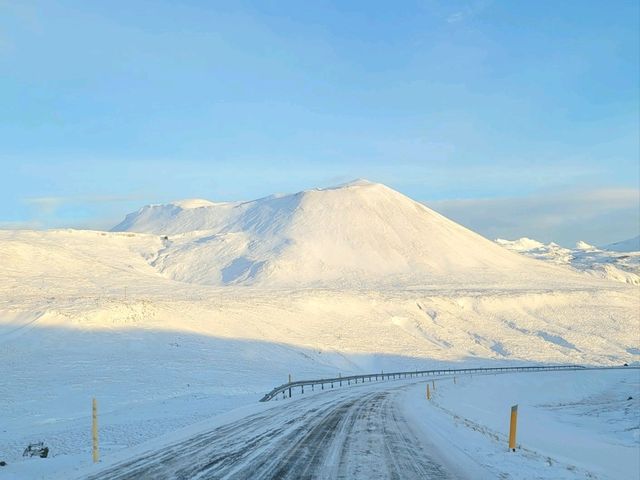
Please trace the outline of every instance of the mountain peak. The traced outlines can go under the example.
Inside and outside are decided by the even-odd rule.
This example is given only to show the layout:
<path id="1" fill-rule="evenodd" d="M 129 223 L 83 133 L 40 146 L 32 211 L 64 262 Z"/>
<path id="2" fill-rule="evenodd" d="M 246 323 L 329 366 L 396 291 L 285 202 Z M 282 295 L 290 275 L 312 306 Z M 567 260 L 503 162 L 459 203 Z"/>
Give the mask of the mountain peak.
<path id="1" fill-rule="evenodd" d="M 581 240 L 576 243 L 576 249 L 578 250 L 587 251 L 591 251 L 596 250 L 596 247 L 585 242 Z"/>
<path id="2" fill-rule="evenodd" d="M 331 187 L 325 189 L 335 189 L 355 187 L 364 186 L 377 185 L 381 185 L 363 178 L 359 178 Z"/>
<path id="3" fill-rule="evenodd" d="M 182 200 L 171 202 L 171 206 L 172 205 L 179 207 L 183 209 L 191 209 L 205 207 L 215 206 L 216 203 L 203 199 L 185 199 Z"/>

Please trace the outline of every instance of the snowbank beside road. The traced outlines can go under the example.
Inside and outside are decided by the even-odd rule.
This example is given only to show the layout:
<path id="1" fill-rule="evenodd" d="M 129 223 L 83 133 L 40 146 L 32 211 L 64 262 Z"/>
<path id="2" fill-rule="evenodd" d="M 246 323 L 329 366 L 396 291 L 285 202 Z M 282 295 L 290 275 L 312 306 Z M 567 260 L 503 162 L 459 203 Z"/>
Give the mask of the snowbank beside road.
<path id="1" fill-rule="evenodd" d="M 477 468 L 491 472 L 491 478 L 540 479 L 572 479 L 576 478 L 619 479 L 639 478 L 640 472 L 640 370 L 590 371 L 460 376 L 453 383 L 453 378 L 437 380 L 431 403 L 425 399 L 424 384 L 414 387 L 404 398 L 405 413 L 421 426 L 426 437 L 453 461 L 460 458 L 467 463 L 467 470 Z M 515 453 L 507 451 L 510 406 L 519 404 L 517 443 L 519 447 Z"/>

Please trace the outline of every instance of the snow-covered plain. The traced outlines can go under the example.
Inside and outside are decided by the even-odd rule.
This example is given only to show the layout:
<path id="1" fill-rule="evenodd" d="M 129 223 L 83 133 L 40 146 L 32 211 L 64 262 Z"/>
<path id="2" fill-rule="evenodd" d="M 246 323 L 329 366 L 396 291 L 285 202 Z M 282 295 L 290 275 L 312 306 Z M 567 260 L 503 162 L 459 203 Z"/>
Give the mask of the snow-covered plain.
<path id="1" fill-rule="evenodd" d="M 617 365 L 639 361 L 640 297 L 638 287 L 591 276 L 514 253 L 458 225 L 387 187 L 362 181 L 335 188 L 275 196 L 251 202 L 217 203 L 197 200 L 144 208 L 130 216 L 113 231 L 0 231 L 0 419 L 0 459 L 9 463 L 1 472 L 18 478 L 44 471 L 62 471 L 90 457 L 90 398 L 99 399 L 102 454 L 106 458 L 115 452 L 239 406 L 254 403 L 273 386 L 284 382 L 290 372 L 296 378 L 385 370 L 425 369 L 438 365 L 481 365 L 531 363 L 571 363 Z M 22 461 L 21 452 L 28 443 L 42 440 L 51 447 L 52 458 Z"/>

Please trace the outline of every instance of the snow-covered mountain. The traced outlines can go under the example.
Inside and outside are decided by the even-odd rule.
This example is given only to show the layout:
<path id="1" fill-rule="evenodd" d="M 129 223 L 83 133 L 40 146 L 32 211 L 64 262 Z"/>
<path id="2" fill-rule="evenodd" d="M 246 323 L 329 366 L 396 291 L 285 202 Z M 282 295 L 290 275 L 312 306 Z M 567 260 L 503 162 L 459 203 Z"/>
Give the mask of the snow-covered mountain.
<path id="1" fill-rule="evenodd" d="M 0 419 L 0 452 L 12 452 L 8 463 L 18 462 L 26 444 L 42 438 L 54 446 L 55 455 L 86 455 L 86 424 L 93 396 L 104 406 L 100 440 L 107 451 L 128 446 L 257 399 L 292 373 L 295 378 L 329 377 L 349 373 L 430 368 L 437 365 L 516 364 L 520 362 L 618 364 L 638 361 L 637 329 L 640 304 L 637 287 L 575 272 L 560 260 L 557 265 L 513 252 L 472 232 L 387 187 L 362 181 L 337 187 L 276 196 L 248 202 L 220 203 L 192 200 L 144 208 L 131 215 L 112 232 L 65 230 L 0 232 L 0 379 Z M 591 247 L 583 247 L 582 256 L 591 255 Z"/>
<path id="2" fill-rule="evenodd" d="M 624 250 L 622 248 L 632 248 L 632 240 L 610 245 L 608 249 L 602 249 L 581 241 L 577 242 L 576 247 L 572 249 L 562 247 L 554 243 L 545 244 L 525 237 L 512 241 L 497 238 L 497 243 L 511 251 L 517 252 L 529 257 L 568 267 L 593 276 L 636 285 L 640 285 L 640 251 Z M 612 246 L 619 245 L 620 250 L 616 251 Z"/>
<path id="3" fill-rule="evenodd" d="M 640 235 L 623 241 L 617 242 L 603 246 L 602 249 L 620 252 L 636 252 L 640 251 Z"/>
<path id="4" fill-rule="evenodd" d="M 551 277 L 572 281 L 572 274 L 516 255 L 386 186 L 360 180 L 336 187 L 310 190 L 288 195 L 276 195 L 248 202 L 218 203 L 195 200 L 147 206 L 127 216 L 113 231 L 139 232 L 167 236 L 165 246 L 150 263 L 169 278 L 186 282 L 216 285 L 307 286 L 343 286 L 463 284 L 521 283 L 523 279 L 536 283 Z"/>

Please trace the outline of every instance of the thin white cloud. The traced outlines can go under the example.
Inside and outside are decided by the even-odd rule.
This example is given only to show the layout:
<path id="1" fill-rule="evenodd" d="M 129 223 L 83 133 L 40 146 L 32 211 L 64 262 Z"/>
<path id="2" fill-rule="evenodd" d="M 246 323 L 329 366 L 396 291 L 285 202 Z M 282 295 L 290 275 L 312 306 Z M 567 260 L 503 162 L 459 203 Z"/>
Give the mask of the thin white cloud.
<path id="1" fill-rule="evenodd" d="M 44 215 L 48 215 L 52 214 L 61 206 L 65 203 L 65 199 L 62 197 L 35 197 L 31 198 L 25 198 L 23 202 L 33 208 L 39 213 Z"/>
<path id="2" fill-rule="evenodd" d="M 103 229 L 108 229 L 117 223 L 121 215 L 122 204 L 140 201 L 146 197 L 138 194 L 117 196 L 110 195 L 78 196 L 55 196 L 27 197 L 22 199 L 22 203 L 28 206 L 31 211 L 30 218 L 18 221 L 0 221 L 0 229 L 33 229 L 56 228 Z"/>
<path id="3" fill-rule="evenodd" d="M 446 21 L 452 24 L 462 22 L 471 18 L 479 14 L 484 10 L 491 4 L 491 0 L 477 0 L 469 3 L 459 10 L 448 15 Z"/>
<path id="4" fill-rule="evenodd" d="M 64 205 L 94 204 L 126 202 L 140 199 L 142 196 L 57 196 L 33 197 L 27 197 L 23 199 L 23 203 L 33 207 L 43 213 L 52 213 L 59 208 Z"/>
<path id="5" fill-rule="evenodd" d="M 28 220 L 30 221 L 0 221 L 0 230 L 40 230 L 44 227 L 41 222 Z"/>

